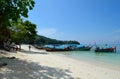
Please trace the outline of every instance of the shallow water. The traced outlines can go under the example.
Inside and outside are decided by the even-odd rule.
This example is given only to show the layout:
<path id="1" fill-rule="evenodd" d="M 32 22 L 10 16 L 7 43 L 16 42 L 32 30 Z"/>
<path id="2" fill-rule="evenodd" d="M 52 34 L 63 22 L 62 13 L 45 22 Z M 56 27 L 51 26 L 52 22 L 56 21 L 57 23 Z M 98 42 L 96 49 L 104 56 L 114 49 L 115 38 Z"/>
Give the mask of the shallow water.
<path id="1" fill-rule="evenodd" d="M 93 51 L 74 51 L 60 52 L 55 52 L 54 54 L 64 55 L 65 56 L 73 58 L 79 60 L 86 61 L 90 63 L 93 63 L 97 65 L 105 65 L 110 67 L 119 68 L 120 70 L 120 46 L 117 46 L 117 52 L 115 53 L 106 53 L 108 52 L 100 53 L 96 53 Z"/>

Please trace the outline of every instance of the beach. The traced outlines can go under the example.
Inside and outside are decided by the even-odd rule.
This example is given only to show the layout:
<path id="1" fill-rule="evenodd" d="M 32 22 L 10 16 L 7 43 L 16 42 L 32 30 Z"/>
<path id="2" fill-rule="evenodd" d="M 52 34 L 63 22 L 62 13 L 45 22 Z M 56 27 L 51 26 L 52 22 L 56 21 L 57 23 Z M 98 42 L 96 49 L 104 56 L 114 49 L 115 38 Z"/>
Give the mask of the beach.
<path id="1" fill-rule="evenodd" d="M 113 68 L 106 67 L 99 65 L 91 64 L 84 61 L 79 61 L 65 56 L 53 54 L 45 51 L 43 50 L 39 50 L 32 47 L 30 51 L 28 49 L 28 45 L 22 45 L 22 49 L 25 49 L 21 51 L 16 53 L 17 52 L 5 52 L 7 51 L 2 52 L 0 57 L 1 57 L 0 61 L 1 61 L 0 63 L 4 62 L 8 64 L 7 65 L 2 67 L 0 67 L 0 79 L 120 79 L 120 71 L 116 69 L 111 69 Z M 15 59 L 10 59 L 6 57 L 15 57 Z"/>

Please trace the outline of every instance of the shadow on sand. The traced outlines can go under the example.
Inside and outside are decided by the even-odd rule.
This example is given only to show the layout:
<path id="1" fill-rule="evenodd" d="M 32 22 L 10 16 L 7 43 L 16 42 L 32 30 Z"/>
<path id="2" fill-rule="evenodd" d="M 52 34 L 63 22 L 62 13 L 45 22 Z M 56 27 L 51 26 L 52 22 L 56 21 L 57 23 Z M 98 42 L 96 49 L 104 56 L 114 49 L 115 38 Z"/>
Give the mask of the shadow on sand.
<path id="1" fill-rule="evenodd" d="M 0 79 L 75 79 L 68 73 L 72 73 L 68 70 L 66 69 L 52 68 L 54 67 L 43 66 L 37 63 L 33 62 L 29 62 L 21 60 L 17 58 L 13 59 L 2 58 L 0 61 L 1 62 L 6 62 L 7 64 L 7 66 L 0 68 Z M 76 78 L 79 79 L 81 78 Z"/>

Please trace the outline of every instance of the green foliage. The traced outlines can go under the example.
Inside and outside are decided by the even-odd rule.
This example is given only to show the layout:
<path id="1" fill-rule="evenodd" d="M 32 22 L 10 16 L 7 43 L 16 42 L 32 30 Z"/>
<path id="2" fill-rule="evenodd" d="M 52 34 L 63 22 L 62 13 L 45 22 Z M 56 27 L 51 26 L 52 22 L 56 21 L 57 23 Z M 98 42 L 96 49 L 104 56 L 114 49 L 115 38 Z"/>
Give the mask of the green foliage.
<path id="1" fill-rule="evenodd" d="M 1 27 L 5 27 L 9 26 L 11 21 L 14 22 L 12 21 L 17 22 L 18 18 L 21 18 L 21 16 L 26 17 L 28 17 L 28 11 L 33 9 L 35 3 L 34 0 L 0 0 L 0 29 Z"/>
<path id="2" fill-rule="evenodd" d="M 3 48 L 3 42 L 4 42 L 9 39 L 10 35 L 9 31 L 7 35 L 3 35 L 4 32 L 2 31 L 8 29 L 8 28 L 13 26 L 10 24 L 14 22 L 17 23 L 18 22 L 18 18 L 19 19 L 22 17 L 26 17 L 27 19 L 28 15 L 28 11 L 33 9 L 33 8 L 35 4 L 34 0 L 0 0 L 0 48 Z M 12 36 L 17 39 L 15 40 L 19 40 L 20 39 L 16 36 L 18 35 L 19 36 L 23 36 L 19 34 L 19 30 L 15 30 L 18 32 L 14 33 L 15 36 Z M 5 39 L 7 40 L 4 40 Z"/>
<path id="3" fill-rule="evenodd" d="M 19 23 L 11 23 L 12 25 L 12 27 L 10 27 L 11 33 L 11 37 L 12 41 L 17 42 L 15 43 L 20 43 L 25 40 L 28 40 L 26 41 L 31 42 L 34 38 L 35 40 L 34 36 L 35 37 L 37 32 L 36 31 L 36 25 L 28 21 L 22 21 L 20 18 L 18 22 Z"/>
<path id="4" fill-rule="evenodd" d="M 63 41 L 49 38 L 43 36 L 37 35 L 35 39 L 34 40 L 34 44 L 39 44 L 43 45 L 48 44 L 79 44 L 79 42 L 75 41 Z"/>

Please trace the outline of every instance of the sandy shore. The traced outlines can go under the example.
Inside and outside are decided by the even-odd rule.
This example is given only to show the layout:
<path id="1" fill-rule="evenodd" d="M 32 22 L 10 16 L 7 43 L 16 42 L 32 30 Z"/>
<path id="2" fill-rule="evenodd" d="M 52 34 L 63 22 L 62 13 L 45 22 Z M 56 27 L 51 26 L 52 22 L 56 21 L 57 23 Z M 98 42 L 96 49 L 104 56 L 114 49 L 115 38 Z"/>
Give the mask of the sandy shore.
<path id="1" fill-rule="evenodd" d="M 63 56 L 56 55 L 49 53 L 46 52 L 42 50 L 40 51 L 32 47 L 31 51 L 28 50 L 28 46 L 26 45 L 22 45 L 22 48 L 25 50 L 20 52 L 14 53 L 5 52 L 3 51 L 0 56 L 0 63 L 7 63 L 7 66 L 0 67 L 0 79 L 120 79 L 120 72 L 119 70 L 115 70 L 101 66 L 97 66 L 93 64 L 90 64 L 86 62 L 80 61 L 70 58 Z M 13 57 L 14 56 L 17 58 L 13 59 L 9 59 L 6 57 Z"/>

